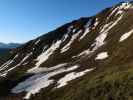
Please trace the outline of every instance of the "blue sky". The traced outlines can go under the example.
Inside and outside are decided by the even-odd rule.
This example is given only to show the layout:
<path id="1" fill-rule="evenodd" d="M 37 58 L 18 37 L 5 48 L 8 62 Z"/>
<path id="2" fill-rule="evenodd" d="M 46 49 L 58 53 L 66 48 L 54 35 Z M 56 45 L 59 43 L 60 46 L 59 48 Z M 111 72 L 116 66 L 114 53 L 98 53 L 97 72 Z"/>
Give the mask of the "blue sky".
<path id="1" fill-rule="evenodd" d="M 123 1 L 125 0 L 0 0 L 0 42 L 3 42 L 7 43 L 12 42 L 17 42 L 21 43 L 35 38 L 43 34 L 56 28 L 65 23 L 79 18 L 83 16 L 90 16 L 95 14 L 103 9 L 119 2 Z"/>

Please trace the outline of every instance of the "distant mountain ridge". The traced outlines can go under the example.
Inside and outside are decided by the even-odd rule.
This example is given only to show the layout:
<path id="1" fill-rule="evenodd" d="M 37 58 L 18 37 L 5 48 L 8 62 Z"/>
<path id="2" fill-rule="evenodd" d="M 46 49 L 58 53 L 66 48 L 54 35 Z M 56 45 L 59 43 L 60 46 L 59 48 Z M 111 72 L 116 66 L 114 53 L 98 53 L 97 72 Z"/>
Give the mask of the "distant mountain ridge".
<path id="1" fill-rule="evenodd" d="M 0 48 L 15 48 L 21 45 L 22 44 L 16 43 L 4 43 L 0 42 Z"/>

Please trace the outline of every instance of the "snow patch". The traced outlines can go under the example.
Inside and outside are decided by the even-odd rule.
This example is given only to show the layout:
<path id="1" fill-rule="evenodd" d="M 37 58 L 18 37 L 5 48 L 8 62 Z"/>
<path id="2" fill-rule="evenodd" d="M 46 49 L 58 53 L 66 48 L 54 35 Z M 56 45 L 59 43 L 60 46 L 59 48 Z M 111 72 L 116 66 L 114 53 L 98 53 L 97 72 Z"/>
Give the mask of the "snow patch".
<path id="1" fill-rule="evenodd" d="M 70 33 L 74 27 L 73 26 L 69 26 L 71 27 L 68 27 L 67 32 L 68 33 Z"/>
<path id="2" fill-rule="evenodd" d="M 36 63 L 36 67 L 38 67 L 48 59 L 50 55 L 52 55 L 54 51 L 58 48 L 59 48 L 60 44 L 62 43 L 61 40 L 57 41 L 56 43 L 52 44 L 50 48 L 49 48 L 40 55 L 38 56 L 37 61 L 39 62 Z"/>
<path id="3" fill-rule="evenodd" d="M 114 13 L 115 15 L 118 10 L 118 8 L 117 8 L 113 9 L 113 10 L 110 14 L 108 18 L 109 19 Z"/>
<path id="4" fill-rule="evenodd" d="M 77 32 L 78 33 L 73 34 L 70 41 L 61 49 L 61 53 L 66 52 L 70 47 L 74 40 L 77 39 L 77 38 L 81 32 L 81 30 Z"/>
<path id="5" fill-rule="evenodd" d="M 102 60 L 107 58 L 108 57 L 108 53 L 106 52 L 102 52 L 100 53 L 99 53 L 95 59 L 96 60 Z"/>
<path id="6" fill-rule="evenodd" d="M 133 29 L 131 30 L 130 31 L 126 33 L 121 36 L 119 41 L 122 42 L 132 35 L 133 31 Z"/>
<path id="7" fill-rule="evenodd" d="M 67 65 L 67 63 L 62 63 L 64 64 L 59 64 L 53 67 L 48 68 L 44 67 L 35 67 L 31 69 L 28 70 L 27 73 L 35 73 L 33 74 L 37 73 L 40 73 L 45 72 L 52 71 L 59 68 L 63 67 Z"/>
<path id="8" fill-rule="evenodd" d="M 97 17 L 96 20 L 94 24 L 94 28 L 99 24 L 98 19 Z"/>
<path id="9" fill-rule="evenodd" d="M 57 82 L 58 86 L 55 88 L 60 88 L 68 84 L 68 82 L 75 79 L 84 75 L 88 72 L 94 70 L 94 68 L 90 69 L 87 69 L 81 72 L 72 72 L 68 74 L 62 78 Z"/>
<path id="10" fill-rule="evenodd" d="M 41 40 L 40 39 L 36 41 L 35 44 L 36 46 Z"/>
<path id="11" fill-rule="evenodd" d="M 80 38 L 81 41 L 90 31 L 90 28 L 86 28 L 88 29 L 85 29 L 85 31 L 81 37 Z"/>
<path id="12" fill-rule="evenodd" d="M 75 33 L 77 29 L 73 29 L 73 31 L 71 32 Z"/>
<path id="13" fill-rule="evenodd" d="M 96 47 L 93 48 L 93 51 L 97 50 L 98 48 L 105 44 L 104 40 L 105 40 L 107 36 L 110 29 L 112 28 L 122 19 L 123 15 L 121 15 L 115 22 L 111 22 L 103 26 L 103 27 L 100 32 L 101 34 L 94 40 L 97 41 L 93 44 L 91 45 Z"/>
<path id="14" fill-rule="evenodd" d="M 28 54 L 27 54 L 20 63 L 20 65 L 28 59 L 33 53 L 32 52 Z"/>
<path id="15" fill-rule="evenodd" d="M 84 25 L 85 31 L 82 36 L 81 36 L 79 40 L 82 40 L 87 34 L 88 33 L 90 32 L 90 27 L 92 20 L 93 19 L 89 19 L 89 20 L 85 26 Z"/>
<path id="16" fill-rule="evenodd" d="M 64 35 L 62 40 L 63 42 L 68 38 L 68 34 Z"/>
<path id="17" fill-rule="evenodd" d="M 88 49 L 86 50 L 85 50 L 79 54 L 75 56 L 72 57 L 72 58 L 84 56 L 89 54 L 93 52 Z"/>

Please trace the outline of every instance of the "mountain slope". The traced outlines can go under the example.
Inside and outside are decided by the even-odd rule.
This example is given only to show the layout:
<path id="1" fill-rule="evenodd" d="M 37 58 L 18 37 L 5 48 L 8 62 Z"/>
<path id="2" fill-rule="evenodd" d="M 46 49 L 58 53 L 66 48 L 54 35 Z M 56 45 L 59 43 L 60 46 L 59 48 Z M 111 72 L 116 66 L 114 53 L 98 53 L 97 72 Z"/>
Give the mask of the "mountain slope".
<path id="1" fill-rule="evenodd" d="M 66 24 L 62 26 L 55 30 L 35 39 L 28 42 L 20 47 L 17 48 L 12 51 L 12 54 L 10 59 L 0 67 L 0 91 L 1 89 L 0 95 L 1 99 L 8 100 L 21 100 L 25 99 L 38 100 L 81 100 L 81 96 L 83 100 L 100 100 L 98 99 L 107 100 L 132 100 L 133 98 L 131 87 L 132 87 L 132 69 L 133 61 L 132 63 L 133 55 L 133 49 L 132 45 L 133 41 L 133 14 L 127 9 L 132 9 L 133 5 L 131 1 L 130 3 L 121 3 L 110 8 L 108 8 L 96 15 L 91 17 L 85 17 Z M 124 88 L 127 84 L 128 88 Z M 128 93 L 124 94 L 125 90 Z"/>

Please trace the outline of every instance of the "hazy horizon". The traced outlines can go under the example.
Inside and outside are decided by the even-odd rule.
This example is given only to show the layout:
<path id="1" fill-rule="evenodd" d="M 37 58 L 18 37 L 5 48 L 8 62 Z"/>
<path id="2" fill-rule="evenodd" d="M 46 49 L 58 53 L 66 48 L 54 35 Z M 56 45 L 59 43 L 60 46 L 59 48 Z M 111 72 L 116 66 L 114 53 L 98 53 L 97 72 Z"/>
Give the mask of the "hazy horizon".
<path id="1" fill-rule="evenodd" d="M 52 30 L 55 29 L 61 25 L 62 25 L 73 20 L 77 19 L 81 17 L 87 17 L 94 15 L 105 8 L 113 5 L 119 3 L 117 2 L 128 1 L 126 0 L 110 0 L 112 1 L 107 0 L 103 0 L 99 2 L 99 0 L 91 0 L 93 1 L 87 0 L 20 0 L 1 0 L 0 3 L 0 42 L 9 43 L 11 42 L 16 43 L 21 43 L 26 42 Z"/>

